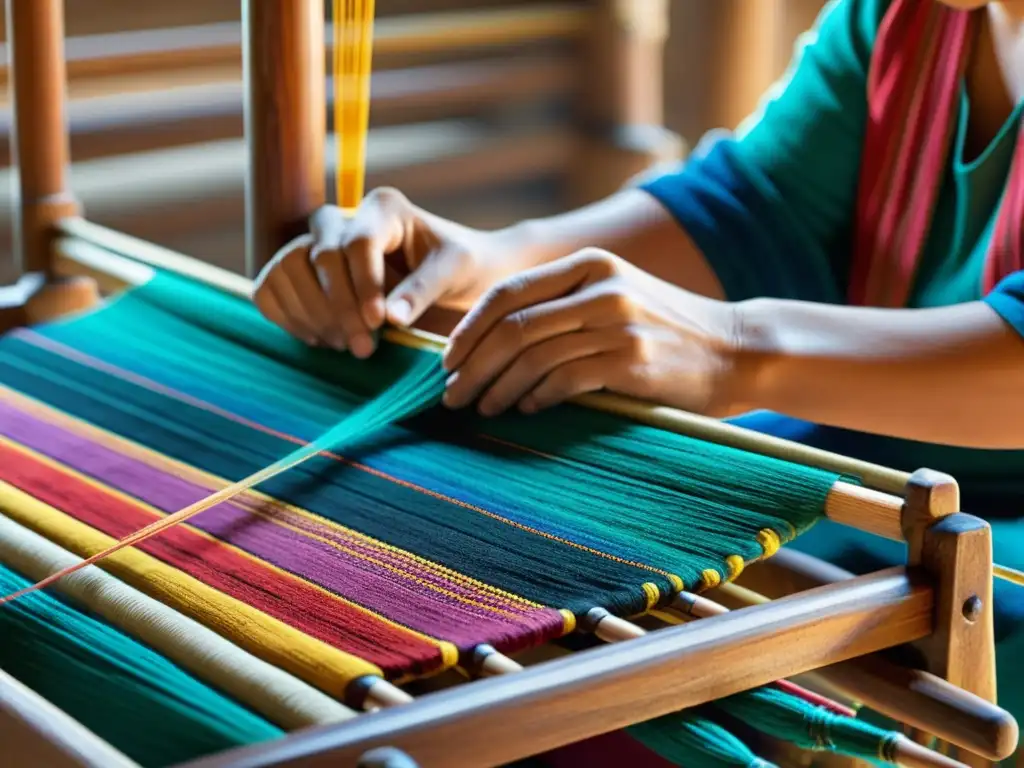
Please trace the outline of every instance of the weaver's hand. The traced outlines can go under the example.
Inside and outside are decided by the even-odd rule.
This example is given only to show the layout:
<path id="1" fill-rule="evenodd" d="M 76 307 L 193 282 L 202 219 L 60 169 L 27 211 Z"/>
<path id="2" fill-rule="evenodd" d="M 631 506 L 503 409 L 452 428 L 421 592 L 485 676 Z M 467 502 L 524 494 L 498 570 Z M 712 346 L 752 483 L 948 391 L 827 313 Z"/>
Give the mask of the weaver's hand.
<path id="1" fill-rule="evenodd" d="M 477 399 L 483 415 L 494 415 L 517 404 L 522 412 L 534 412 L 580 394 L 604 389 L 697 412 L 722 416 L 738 407 L 734 385 L 739 372 L 734 305 L 701 297 L 665 283 L 605 251 L 589 249 L 503 280 L 488 292 L 452 332 L 444 364 L 451 373 L 445 397 L 446 404 L 457 409 Z"/>
<path id="2" fill-rule="evenodd" d="M 310 233 L 295 240 L 279 251 L 255 281 L 254 301 L 265 317 L 307 343 L 349 350 L 358 357 L 368 357 L 374 350 L 373 334 L 386 320 L 401 326 L 412 325 L 432 306 L 464 311 L 501 275 L 505 255 L 499 238 L 494 234 L 467 228 L 424 212 L 396 190 L 382 189 L 370 193 L 351 220 L 338 207 L 326 206 L 310 217 Z"/>

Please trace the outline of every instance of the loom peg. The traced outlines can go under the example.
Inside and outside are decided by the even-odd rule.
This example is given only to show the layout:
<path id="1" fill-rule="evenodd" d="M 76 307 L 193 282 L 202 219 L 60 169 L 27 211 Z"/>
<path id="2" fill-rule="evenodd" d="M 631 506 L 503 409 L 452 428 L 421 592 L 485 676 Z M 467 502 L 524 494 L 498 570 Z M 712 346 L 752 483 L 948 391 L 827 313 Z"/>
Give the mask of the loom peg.
<path id="1" fill-rule="evenodd" d="M 904 768 L 968 768 L 965 764 L 939 753 L 913 741 L 902 735 L 895 743 L 893 751 L 893 762 Z"/>
<path id="2" fill-rule="evenodd" d="M 393 748 L 380 748 L 368 752 L 361 757 L 356 768 L 417 768 L 416 762 L 405 753 Z"/>
<path id="3" fill-rule="evenodd" d="M 472 656 L 473 671 L 483 677 L 488 677 L 518 672 L 524 669 L 522 665 L 497 651 L 493 646 L 486 644 L 480 644 L 474 650 Z"/>
<path id="4" fill-rule="evenodd" d="M 696 618 L 707 618 L 729 612 L 726 607 L 702 596 L 687 592 L 680 592 L 673 600 L 671 607 L 682 614 Z"/>
<path id="5" fill-rule="evenodd" d="M 364 676 L 353 681 L 349 686 L 346 697 L 350 706 L 369 712 L 374 712 L 410 703 L 414 700 L 412 696 L 396 686 L 380 677 Z"/>
<path id="6" fill-rule="evenodd" d="M 885 715 L 908 724 L 988 760 L 998 761 L 1008 758 L 1016 749 L 1019 732 L 1018 723 L 1008 712 L 987 700 L 927 671 L 904 668 L 876 654 L 817 670 L 811 674 L 843 694 Z M 757 565 L 757 569 L 770 572 L 772 583 L 780 588 L 768 597 L 779 597 L 855 578 L 852 573 L 831 565 L 826 567 L 804 554 L 784 549 L 773 558 Z M 746 607 L 770 602 L 764 595 L 734 584 L 724 584 L 715 591 L 735 607 Z"/>
<path id="7" fill-rule="evenodd" d="M 581 629 L 592 633 L 601 640 L 608 643 L 614 643 L 642 637 L 646 634 L 645 630 L 623 619 L 616 617 L 605 609 L 599 607 L 590 610 L 586 615 Z"/>

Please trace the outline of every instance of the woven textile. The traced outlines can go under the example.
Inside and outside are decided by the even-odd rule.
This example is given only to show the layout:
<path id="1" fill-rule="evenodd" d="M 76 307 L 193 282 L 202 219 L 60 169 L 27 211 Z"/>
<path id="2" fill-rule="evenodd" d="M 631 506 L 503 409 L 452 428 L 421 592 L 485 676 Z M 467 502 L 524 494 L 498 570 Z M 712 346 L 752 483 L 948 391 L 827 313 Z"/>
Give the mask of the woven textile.
<path id="1" fill-rule="evenodd" d="M 574 627 L 577 616 L 598 605 L 624 616 L 643 612 L 678 590 L 718 582 L 815 521 L 837 476 L 663 432 L 570 406 L 530 419 L 511 417 L 487 422 L 434 407 L 402 424 L 379 429 L 340 455 L 321 456 L 138 546 L 142 554 L 351 658 L 350 678 L 380 670 L 393 679 L 426 674 L 457 663 L 458 653 L 488 642 L 506 652 L 561 636 Z M 297 445 L 314 439 L 432 354 L 387 344 L 369 363 L 302 346 L 260 319 L 248 303 L 164 274 L 100 310 L 56 325 L 13 333 L 0 340 L 0 481 L 105 537 L 119 538 L 281 458 Z M 156 597 L 166 587 L 137 568 L 124 565 L 118 576 Z M 194 591 L 176 606 L 201 621 L 210 611 Z M 81 555 L 93 550 L 68 535 L 59 543 Z M 46 536 L 61 539 L 62 521 L 56 518 Z"/>

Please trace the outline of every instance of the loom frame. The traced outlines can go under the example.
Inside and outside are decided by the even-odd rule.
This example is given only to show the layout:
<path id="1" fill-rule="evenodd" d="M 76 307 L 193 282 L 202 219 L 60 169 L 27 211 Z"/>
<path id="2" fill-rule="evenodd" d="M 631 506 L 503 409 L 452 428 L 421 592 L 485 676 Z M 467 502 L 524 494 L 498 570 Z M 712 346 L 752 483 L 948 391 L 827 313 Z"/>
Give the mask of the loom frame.
<path id="1" fill-rule="evenodd" d="M 591 395 L 579 402 L 662 428 L 859 476 L 866 487 L 837 482 L 825 510 L 830 519 L 909 544 L 908 565 L 854 578 L 822 563 L 782 555 L 748 571 L 744 581 L 780 599 L 753 607 L 741 589 L 722 589 L 722 596 L 743 610 L 645 634 L 624 621 L 613 625 L 601 639 L 618 642 L 455 688 L 339 725 L 308 729 L 275 742 L 194 761 L 188 768 L 307 768 L 351 764 L 385 745 L 406 750 L 425 768 L 495 765 L 783 678 L 816 670 L 841 688 L 853 689 L 902 714 L 902 721 L 960 746 L 963 763 L 981 766 L 1014 752 L 1018 725 L 992 703 L 995 698 L 991 532 L 985 522 L 960 512 L 955 480 L 926 470 L 909 475 L 773 439 L 689 414 L 604 395 Z M 0 329 L 43 320 L 89 306 L 103 295 L 146 281 L 155 266 L 247 298 L 250 280 L 86 221 L 69 187 L 62 0 L 7 0 L 15 113 L 13 153 L 20 170 L 16 249 L 25 279 L 0 293 Z M 312 61 L 323 61 L 323 0 L 246 1 L 247 128 L 251 144 L 248 201 L 250 274 L 258 270 L 323 200 L 323 74 Z M 595 103 L 592 154 L 601 152 L 611 188 L 649 165 L 659 154 L 643 129 L 652 115 L 651 93 L 635 98 L 635 84 L 665 33 L 663 26 L 645 23 L 665 1 L 602 0 L 607 11 L 593 44 L 622 46 L 627 73 Z M 133 766 L 127 759 L 0 671 L 0 736 L 23 760 L 46 754 L 47 766 Z M 919 650 L 923 670 L 904 670 L 906 686 L 893 688 L 893 666 L 874 653 L 906 644 Z M 392 330 L 391 341 L 430 348 L 441 343 L 435 336 Z M 516 731 L 528 725 L 532 742 L 523 747 Z"/>

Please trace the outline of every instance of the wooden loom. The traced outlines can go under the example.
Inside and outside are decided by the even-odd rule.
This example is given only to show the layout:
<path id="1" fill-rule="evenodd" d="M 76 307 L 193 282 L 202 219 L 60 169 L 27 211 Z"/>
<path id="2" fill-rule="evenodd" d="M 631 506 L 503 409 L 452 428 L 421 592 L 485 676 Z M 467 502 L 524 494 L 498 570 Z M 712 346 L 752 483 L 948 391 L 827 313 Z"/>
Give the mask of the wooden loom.
<path id="1" fill-rule="evenodd" d="M 479 649 L 470 675 L 485 678 L 415 698 L 387 684 L 366 692 L 362 706 L 373 713 L 339 724 L 295 733 L 280 741 L 192 762 L 193 768 L 226 768 L 409 765 L 431 768 L 498 765 L 784 678 L 810 673 L 821 687 L 870 706 L 905 723 L 913 736 L 936 735 L 967 765 L 987 765 L 1014 753 L 1018 736 L 1015 720 L 995 705 L 991 532 L 985 522 L 960 512 L 957 485 L 950 477 L 925 470 L 909 475 L 772 439 L 680 412 L 595 394 L 581 402 L 669 430 L 859 476 L 865 487 L 836 483 L 825 510 L 831 520 L 908 544 L 908 564 L 857 578 L 812 559 L 784 552 L 745 573 L 744 588 L 725 585 L 705 599 L 679 600 L 663 619 L 701 618 L 678 626 L 653 625 L 651 629 L 598 612 L 587 627 L 607 645 L 533 665 Z M 16 221 L 23 280 L 0 294 L 0 328 L 36 323 L 149 279 L 155 267 L 247 297 L 252 284 L 245 278 L 86 221 L 68 186 L 61 0 L 6 0 L 10 34 L 20 192 Z M 324 200 L 323 0 L 247 0 L 247 82 L 250 103 L 249 272 L 254 274 Z M 126 767 L 132 763 L 25 687 L 0 672 L 0 739 L 20 765 Z M 958 764 L 909 740 L 902 746 L 901 763 L 909 767 Z M 921 669 L 897 667 L 878 652 L 910 645 L 921 659 Z M 427 334 L 390 331 L 392 342 L 429 346 L 438 342 Z M 652 159 L 644 151 L 622 143 L 623 164 L 637 167 Z M 748 587 L 781 599 L 763 603 Z"/>
<path id="2" fill-rule="evenodd" d="M 498 226 L 604 196 L 651 160 L 674 160 L 681 152 L 679 139 L 662 128 L 659 73 L 668 7 L 640 8 L 647 23 L 642 29 L 614 23 L 614 4 L 596 0 L 499 3 L 494 0 L 383 0 L 375 33 L 374 96 L 368 170 L 370 186 L 395 186 L 439 213 L 450 211 L 469 225 Z M 176 17 L 187 27 L 166 27 L 171 9 L 132 10 L 130 17 L 159 16 L 148 28 L 111 34 L 83 34 L 84 12 L 127 13 L 124 0 L 85 0 L 68 8 L 68 120 L 75 192 L 95 221 L 197 256 L 231 270 L 242 270 L 245 166 L 241 25 L 224 13 L 223 2 Z M 9 239 L 12 206 L 10 157 L 13 114 L 9 104 L 0 104 L 0 245 Z M 642 78 L 613 98 L 587 75 L 599 67 L 617 67 L 639 55 Z M 617 139 L 608 128 L 633 125 L 649 127 Z M 637 146 L 633 161 L 615 149 L 625 140 Z M 333 174 L 332 152 L 324 156 L 328 178 Z M 0 60 L 0 81 L 9 82 L 9 71 Z M 326 89 L 329 124 L 332 87 Z"/>

